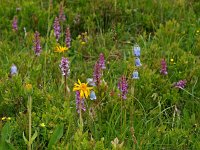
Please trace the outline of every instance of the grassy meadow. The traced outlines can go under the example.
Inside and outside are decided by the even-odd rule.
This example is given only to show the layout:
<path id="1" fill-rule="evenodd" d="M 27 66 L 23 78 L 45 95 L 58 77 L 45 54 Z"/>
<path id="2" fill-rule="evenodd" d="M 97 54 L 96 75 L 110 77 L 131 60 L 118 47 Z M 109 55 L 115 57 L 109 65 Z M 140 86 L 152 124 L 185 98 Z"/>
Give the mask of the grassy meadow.
<path id="1" fill-rule="evenodd" d="M 0 137 L 0 150 L 122 150 L 200 150 L 200 145 L 200 37 L 200 0 L 63 0 L 0 0 Z"/>

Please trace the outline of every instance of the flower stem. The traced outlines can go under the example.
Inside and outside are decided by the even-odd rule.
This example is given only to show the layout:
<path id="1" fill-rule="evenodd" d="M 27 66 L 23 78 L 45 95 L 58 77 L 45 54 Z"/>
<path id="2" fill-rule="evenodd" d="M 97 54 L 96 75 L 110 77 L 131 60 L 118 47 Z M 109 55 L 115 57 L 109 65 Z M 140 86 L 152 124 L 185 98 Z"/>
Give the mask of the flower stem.
<path id="1" fill-rule="evenodd" d="M 31 140 L 31 124 L 32 120 L 31 116 L 32 102 L 32 98 L 30 95 L 28 98 L 28 107 L 29 121 L 29 139 L 28 146 L 28 150 L 31 150 L 31 143 L 32 145 Z"/>

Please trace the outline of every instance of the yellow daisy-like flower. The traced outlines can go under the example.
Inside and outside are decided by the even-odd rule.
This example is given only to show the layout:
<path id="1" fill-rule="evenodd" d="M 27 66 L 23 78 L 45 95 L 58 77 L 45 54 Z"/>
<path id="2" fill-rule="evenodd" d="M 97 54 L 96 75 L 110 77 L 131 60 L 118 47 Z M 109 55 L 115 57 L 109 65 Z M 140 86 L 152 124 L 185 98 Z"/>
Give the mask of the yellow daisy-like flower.
<path id="1" fill-rule="evenodd" d="M 66 47 L 58 46 L 55 48 L 55 52 L 59 52 L 60 53 L 68 50 L 68 48 Z"/>
<path id="2" fill-rule="evenodd" d="M 79 91 L 80 93 L 80 98 L 88 98 L 89 94 L 90 94 L 90 90 L 94 88 L 92 87 L 88 87 L 87 84 L 89 83 L 81 83 L 81 82 L 78 78 L 78 85 L 76 82 L 74 85 L 73 91 Z"/>

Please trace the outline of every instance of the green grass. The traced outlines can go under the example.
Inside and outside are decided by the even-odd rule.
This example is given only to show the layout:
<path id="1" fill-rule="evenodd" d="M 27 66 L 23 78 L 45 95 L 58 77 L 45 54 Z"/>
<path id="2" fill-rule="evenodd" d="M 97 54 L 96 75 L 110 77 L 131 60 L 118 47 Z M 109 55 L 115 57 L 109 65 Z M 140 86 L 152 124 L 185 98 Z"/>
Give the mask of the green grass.
<path id="1" fill-rule="evenodd" d="M 29 128 L 27 107 L 29 94 L 32 98 L 32 135 L 37 131 L 37 136 L 32 145 L 32 149 L 87 149 L 104 150 L 102 149 L 136 149 L 140 150 L 153 149 L 196 150 L 200 149 L 200 115 L 199 111 L 200 103 L 200 84 L 199 80 L 200 74 L 200 22 L 199 13 L 200 2 L 196 0 L 151 0 L 96 0 L 86 0 L 50 1 L 40 0 L 31 1 L 11 0 L 0 0 L 0 119 L 0 128 L 1 134 L 0 149 L 12 149 L 25 150 L 27 146 L 23 138 L 23 131 L 26 138 L 28 137 Z M 83 83 L 88 78 L 92 78 L 94 66 L 99 57 L 100 52 L 104 54 L 106 62 L 106 68 L 103 72 L 102 80 L 106 82 L 95 88 L 97 100 L 92 101 L 88 98 L 85 102 L 87 110 L 82 112 L 83 126 L 80 125 L 80 119 L 76 109 L 75 93 L 72 88 L 79 78 Z M 138 70 L 140 79 L 134 81 L 131 77 L 135 67 L 132 52 L 133 46 L 136 42 L 141 48 L 141 60 L 142 66 Z M 55 17 L 59 15 L 60 3 L 63 3 L 66 20 L 61 25 L 61 38 L 56 42 L 53 27 Z M 70 91 L 66 97 L 64 93 L 65 84 L 59 65 L 62 57 L 67 57 L 70 62 L 70 75 L 67 80 Z M 118 96 L 120 92 L 117 87 L 118 80 L 124 74 L 128 81 L 128 90 L 127 99 L 122 102 Z M 54 53 L 57 43 L 65 47 L 65 30 L 68 25 L 70 28 L 72 41 L 70 49 L 63 53 Z M 35 57 L 33 46 L 34 34 L 37 30 L 40 34 L 42 50 L 40 57 Z M 167 61 L 168 76 L 164 76 L 160 74 L 162 57 Z M 183 79 L 187 80 L 186 88 L 182 89 L 173 88 L 173 83 Z M 84 46 L 77 37 L 84 32 L 88 33 L 88 40 Z M 18 72 L 17 76 L 9 77 L 10 68 L 13 63 L 17 66 Z M 15 15 L 18 19 L 18 32 L 13 32 L 12 27 L 12 21 Z M 27 93 L 25 86 L 29 82 L 33 87 L 32 93 Z M 111 143 L 117 137 L 119 142 L 116 148 Z M 28 34 L 25 37 L 24 26 Z M 11 120 L 2 118 L 11 116 Z M 41 123 L 45 123 L 45 127 L 40 127 Z M 121 148 L 119 144 L 124 142 Z"/>

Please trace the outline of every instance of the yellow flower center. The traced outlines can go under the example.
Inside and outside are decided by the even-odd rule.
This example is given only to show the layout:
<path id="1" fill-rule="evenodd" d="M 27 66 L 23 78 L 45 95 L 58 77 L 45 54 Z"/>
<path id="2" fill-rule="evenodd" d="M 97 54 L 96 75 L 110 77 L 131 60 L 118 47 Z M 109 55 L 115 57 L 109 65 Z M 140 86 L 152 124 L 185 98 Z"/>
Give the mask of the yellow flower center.
<path id="1" fill-rule="evenodd" d="M 82 83 L 80 87 L 81 90 L 86 91 L 87 89 L 87 85 L 84 83 Z"/>

